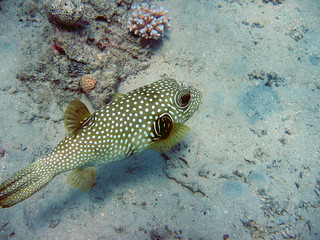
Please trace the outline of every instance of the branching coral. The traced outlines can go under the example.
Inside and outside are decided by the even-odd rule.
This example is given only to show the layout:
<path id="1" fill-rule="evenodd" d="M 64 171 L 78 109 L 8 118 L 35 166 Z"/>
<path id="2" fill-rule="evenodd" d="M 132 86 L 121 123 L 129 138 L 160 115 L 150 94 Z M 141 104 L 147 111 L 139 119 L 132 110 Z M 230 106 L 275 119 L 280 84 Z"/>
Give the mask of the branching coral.
<path id="1" fill-rule="evenodd" d="M 141 5 L 132 7 L 132 17 L 130 17 L 128 21 L 128 25 L 129 31 L 134 33 L 134 34 L 142 37 L 146 39 L 158 39 L 164 36 L 165 30 L 170 30 L 170 25 L 171 17 L 166 16 L 167 12 L 162 7 L 158 8 L 154 5 L 150 6 L 146 3 L 142 3 Z"/>

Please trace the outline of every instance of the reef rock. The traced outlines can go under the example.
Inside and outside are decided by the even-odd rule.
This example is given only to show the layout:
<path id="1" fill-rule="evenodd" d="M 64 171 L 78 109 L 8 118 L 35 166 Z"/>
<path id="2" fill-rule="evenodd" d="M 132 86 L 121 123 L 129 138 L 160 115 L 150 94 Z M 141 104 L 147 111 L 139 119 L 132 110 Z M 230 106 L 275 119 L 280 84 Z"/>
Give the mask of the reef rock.
<path id="1" fill-rule="evenodd" d="M 57 23 L 57 25 L 66 26 L 74 26 L 78 25 L 78 24 L 81 19 L 83 15 L 84 4 L 82 4 L 80 0 L 46 0 L 45 3 L 44 2 L 49 18 Z"/>
<path id="2" fill-rule="evenodd" d="M 110 99 L 114 89 L 120 81 L 124 81 L 129 75 L 135 74 L 140 70 L 146 69 L 150 64 L 148 60 L 152 54 L 151 46 L 143 43 L 137 38 L 128 33 L 127 20 L 130 10 L 131 3 L 112 1 L 91 0 L 84 4 L 77 0 L 47 0 L 45 9 L 39 1 L 26 0 L 22 6 L 23 10 L 20 17 L 28 19 L 32 16 L 36 19 L 42 19 L 43 23 L 48 25 L 43 29 L 42 36 L 37 38 L 37 51 L 31 47 L 25 47 L 26 62 L 18 76 L 22 83 L 30 91 L 37 85 L 37 91 L 32 93 L 36 95 L 39 89 L 43 88 L 44 92 L 52 93 L 46 96 L 44 103 L 52 101 L 53 97 L 60 100 L 59 105 L 64 107 L 70 99 L 80 98 L 80 94 L 84 92 L 97 108 L 105 104 Z M 84 90 L 81 86 L 82 76 L 93 76 L 97 81 L 94 88 L 89 91 Z M 50 23 L 46 20 L 49 14 Z"/>

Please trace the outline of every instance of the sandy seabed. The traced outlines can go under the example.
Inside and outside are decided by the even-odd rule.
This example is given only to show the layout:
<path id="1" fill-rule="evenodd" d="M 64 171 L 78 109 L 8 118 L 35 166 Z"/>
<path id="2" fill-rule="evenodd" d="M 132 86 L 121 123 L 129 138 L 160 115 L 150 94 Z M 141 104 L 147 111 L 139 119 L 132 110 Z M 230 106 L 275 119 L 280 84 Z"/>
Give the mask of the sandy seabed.
<path id="1" fill-rule="evenodd" d="M 294 239 L 313 240 L 320 239 L 320 159 L 319 154 L 320 24 L 320 2 L 315 0 L 286 0 L 281 4 L 265 3 L 261 0 L 248 1 L 242 0 L 166 0 L 153 3 L 167 8 L 172 18 L 172 29 L 163 39 L 160 46 L 155 49 L 148 68 L 131 76 L 119 86 L 119 92 L 125 92 L 167 76 L 200 89 L 203 93 L 203 101 L 199 110 L 187 123 L 191 130 L 188 136 L 178 145 L 164 155 L 149 150 L 125 160 L 97 167 L 96 185 L 87 193 L 79 192 L 65 183 L 66 174 L 59 175 L 50 184 L 30 198 L 13 207 L 0 210 L 0 239 L 203 239 Z M 37 90 L 37 83 L 31 91 L 25 91 L 16 75 L 25 61 L 32 61 L 24 55 L 26 47 L 38 48 L 43 26 L 48 26 L 47 22 L 40 21 L 20 22 L 16 12 L 21 12 L 19 1 L 0 1 L 0 47 L 1 51 L 0 66 L 0 148 L 6 151 L 0 159 L 0 181 L 52 149 L 66 134 L 62 120 L 63 108 L 53 101 L 48 103 L 47 117 L 37 117 L 30 123 L 26 124 L 24 118 L 38 112 L 39 104 L 31 97 Z"/>

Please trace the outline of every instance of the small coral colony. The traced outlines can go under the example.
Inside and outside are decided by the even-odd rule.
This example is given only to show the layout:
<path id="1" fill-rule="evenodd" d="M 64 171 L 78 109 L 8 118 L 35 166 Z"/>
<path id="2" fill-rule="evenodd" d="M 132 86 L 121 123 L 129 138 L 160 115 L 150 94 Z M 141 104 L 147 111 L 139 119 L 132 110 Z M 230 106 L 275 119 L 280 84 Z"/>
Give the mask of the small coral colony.
<path id="1" fill-rule="evenodd" d="M 128 25 L 129 31 L 133 33 L 146 39 L 158 39 L 164 36 L 165 30 L 170 30 L 170 25 L 171 17 L 166 16 L 167 12 L 162 7 L 158 8 L 154 5 L 149 6 L 147 3 L 143 3 L 140 5 L 132 7 L 132 17 L 130 17 L 128 21 Z"/>

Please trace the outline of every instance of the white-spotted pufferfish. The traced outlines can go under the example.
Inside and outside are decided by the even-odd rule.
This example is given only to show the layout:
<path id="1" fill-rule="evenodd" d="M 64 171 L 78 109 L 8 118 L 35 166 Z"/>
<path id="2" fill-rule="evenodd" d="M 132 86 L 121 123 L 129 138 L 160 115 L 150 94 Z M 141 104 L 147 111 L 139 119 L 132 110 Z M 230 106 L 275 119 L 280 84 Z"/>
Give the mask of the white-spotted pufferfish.
<path id="1" fill-rule="evenodd" d="M 108 104 L 91 114 L 83 103 L 78 100 L 71 101 L 67 106 L 64 116 L 64 123 L 68 134 L 53 150 L 43 157 L 17 172 L 0 184 L 0 208 L 8 208 L 26 199 L 45 186 L 58 174 L 66 171 L 73 170 L 68 176 L 67 181 L 70 185 L 83 191 L 87 191 L 93 186 L 95 178 L 95 165 L 107 163 L 125 158 L 147 148 L 151 148 L 161 152 L 166 151 L 182 140 L 190 129 L 183 123 L 189 119 L 198 108 L 201 100 L 201 94 L 196 88 L 180 86 L 174 79 L 163 79 L 134 90 L 126 94 L 119 94 Z"/>

